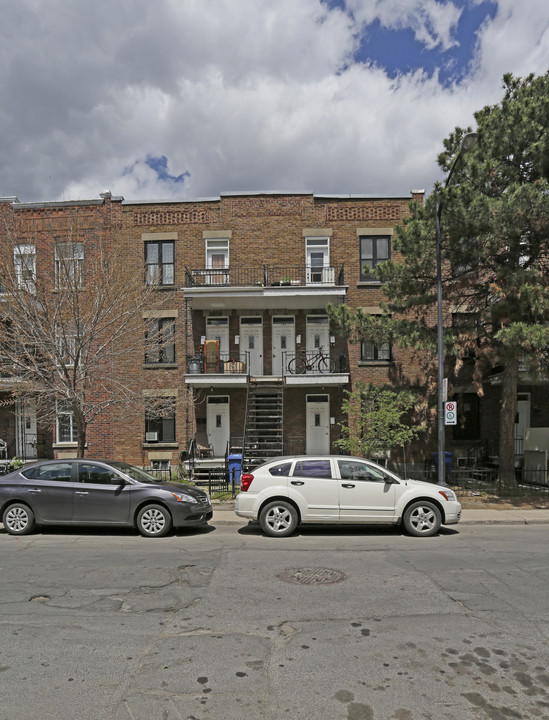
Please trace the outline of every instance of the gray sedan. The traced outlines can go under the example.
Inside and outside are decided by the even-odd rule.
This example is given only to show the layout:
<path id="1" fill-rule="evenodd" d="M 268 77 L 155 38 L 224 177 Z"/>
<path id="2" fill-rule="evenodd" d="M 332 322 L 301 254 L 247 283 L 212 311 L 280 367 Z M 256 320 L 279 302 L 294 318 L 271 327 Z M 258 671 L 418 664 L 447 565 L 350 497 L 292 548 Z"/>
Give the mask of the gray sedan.
<path id="1" fill-rule="evenodd" d="M 137 467 L 123 462 L 76 459 L 46 461 L 24 467 L 0 478 L 0 516 L 7 532 L 14 535 L 23 535 L 32 532 L 36 525 L 125 526 L 136 527 L 143 536 L 160 538 L 173 528 L 202 525 L 212 518 L 211 500 L 204 491 L 192 486 L 160 482 L 153 476 Z"/>

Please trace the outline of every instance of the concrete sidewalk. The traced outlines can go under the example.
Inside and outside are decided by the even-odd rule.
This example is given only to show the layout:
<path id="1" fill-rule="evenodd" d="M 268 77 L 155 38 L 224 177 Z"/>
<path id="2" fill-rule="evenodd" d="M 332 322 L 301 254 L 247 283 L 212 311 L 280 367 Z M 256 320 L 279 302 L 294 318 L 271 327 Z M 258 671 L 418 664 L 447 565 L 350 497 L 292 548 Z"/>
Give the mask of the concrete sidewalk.
<path id="1" fill-rule="evenodd" d="M 549 509 L 513 509 L 509 510 L 485 509 L 463 509 L 460 524 L 532 524 L 549 523 Z M 213 502 L 213 524 L 224 524 L 247 525 L 249 521 L 236 515 L 234 511 L 234 502 L 230 501 L 220 502 Z"/>

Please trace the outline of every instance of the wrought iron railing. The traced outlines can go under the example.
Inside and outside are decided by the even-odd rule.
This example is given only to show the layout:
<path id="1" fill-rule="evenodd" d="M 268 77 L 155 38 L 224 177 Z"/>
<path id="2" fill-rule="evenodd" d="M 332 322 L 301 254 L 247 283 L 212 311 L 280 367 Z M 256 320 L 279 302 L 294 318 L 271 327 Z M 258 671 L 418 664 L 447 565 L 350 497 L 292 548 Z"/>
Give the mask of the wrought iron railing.
<path id="1" fill-rule="evenodd" d="M 344 267 L 307 265 L 289 266 L 264 266 L 246 267 L 231 266 L 227 268 L 207 268 L 193 269 L 185 268 L 185 287 L 220 287 L 224 286 L 241 287 L 245 286 L 284 287 L 290 286 L 299 287 L 315 285 L 326 286 L 340 286 L 344 284 Z"/>
<path id="2" fill-rule="evenodd" d="M 330 352 L 324 352 L 321 347 L 317 350 L 309 351 L 286 352 L 282 353 L 283 375 L 323 374 L 330 374 L 340 372 L 338 362 L 338 358 Z"/>
<path id="3" fill-rule="evenodd" d="M 228 374 L 247 375 L 249 367 L 248 351 L 240 353 L 220 353 L 210 356 L 203 353 L 196 353 L 187 357 L 187 373 L 192 375 L 195 374 Z"/>

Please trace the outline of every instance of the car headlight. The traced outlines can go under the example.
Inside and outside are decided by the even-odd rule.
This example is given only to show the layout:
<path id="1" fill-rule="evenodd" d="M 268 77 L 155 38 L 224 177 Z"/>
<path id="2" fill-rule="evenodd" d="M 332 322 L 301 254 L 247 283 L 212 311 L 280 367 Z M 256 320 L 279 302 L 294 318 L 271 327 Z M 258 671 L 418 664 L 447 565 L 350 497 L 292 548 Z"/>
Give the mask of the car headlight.
<path id="1" fill-rule="evenodd" d="M 440 490 L 439 493 L 443 496 L 446 501 L 452 502 L 456 502 L 457 498 L 455 494 L 452 490 L 448 489 L 443 489 L 445 490 Z"/>
<path id="2" fill-rule="evenodd" d="M 198 501 L 193 496 L 183 493 L 178 493 L 172 492 L 173 497 L 179 502 L 185 502 L 193 504 L 194 503 L 195 505 Z"/>

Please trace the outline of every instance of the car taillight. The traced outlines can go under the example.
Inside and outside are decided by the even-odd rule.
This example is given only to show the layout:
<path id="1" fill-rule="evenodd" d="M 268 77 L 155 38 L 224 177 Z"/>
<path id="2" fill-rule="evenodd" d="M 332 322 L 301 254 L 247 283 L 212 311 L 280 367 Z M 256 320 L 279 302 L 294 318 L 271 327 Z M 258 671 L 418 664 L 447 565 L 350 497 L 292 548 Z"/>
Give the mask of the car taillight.
<path id="1" fill-rule="evenodd" d="M 241 492 L 246 492 L 251 484 L 254 478 L 253 474 L 249 473 L 245 473 L 241 475 L 241 489 L 240 487 Z"/>

